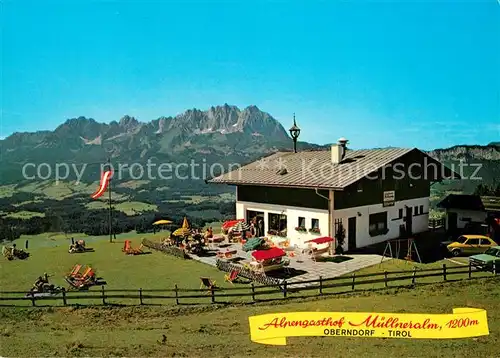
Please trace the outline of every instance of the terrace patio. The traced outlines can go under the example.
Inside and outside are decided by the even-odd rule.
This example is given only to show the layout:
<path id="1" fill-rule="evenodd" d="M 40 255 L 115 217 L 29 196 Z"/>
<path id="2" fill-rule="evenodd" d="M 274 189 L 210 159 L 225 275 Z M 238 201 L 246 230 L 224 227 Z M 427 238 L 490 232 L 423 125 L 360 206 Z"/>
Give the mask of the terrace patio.
<path id="1" fill-rule="evenodd" d="M 288 252 L 293 252 L 294 256 L 288 256 L 290 263 L 284 270 L 267 273 L 267 276 L 276 278 L 285 279 L 290 283 L 318 279 L 320 276 L 324 278 L 329 278 L 342 276 L 359 270 L 363 268 L 379 264 L 383 261 L 391 259 L 385 258 L 379 255 L 369 254 L 341 255 L 319 258 L 315 261 L 309 255 L 301 253 L 299 250 L 288 250 Z M 223 243 L 216 247 L 213 246 L 207 255 L 201 256 L 189 254 L 191 258 L 200 262 L 213 266 L 217 266 L 217 262 L 220 258 L 216 256 L 218 251 L 233 251 L 232 257 L 224 260 L 232 263 L 238 265 L 252 260 L 251 252 L 246 252 L 242 250 L 242 244 L 238 243 Z M 302 285 L 294 285 L 294 287 L 305 287 L 310 285 L 306 283 Z"/>

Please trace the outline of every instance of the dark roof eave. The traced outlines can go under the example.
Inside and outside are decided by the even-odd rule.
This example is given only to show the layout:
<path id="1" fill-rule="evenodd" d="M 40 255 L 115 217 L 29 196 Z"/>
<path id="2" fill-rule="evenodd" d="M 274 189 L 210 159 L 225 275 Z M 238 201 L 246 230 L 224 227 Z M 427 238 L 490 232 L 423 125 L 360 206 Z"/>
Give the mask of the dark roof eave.
<path id="1" fill-rule="evenodd" d="M 326 187 L 322 186 L 300 185 L 291 185 L 264 183 L 241 182 L 231 181 L 211 181 L 213 180 L 207 182 L 210 184 L 224 184 L 228 185 L 257 186 L 274 187 L 289 188 L 304 189 L 308 189 L 329 190 L 342 191 L 345 189 L 342 187 Z"/>

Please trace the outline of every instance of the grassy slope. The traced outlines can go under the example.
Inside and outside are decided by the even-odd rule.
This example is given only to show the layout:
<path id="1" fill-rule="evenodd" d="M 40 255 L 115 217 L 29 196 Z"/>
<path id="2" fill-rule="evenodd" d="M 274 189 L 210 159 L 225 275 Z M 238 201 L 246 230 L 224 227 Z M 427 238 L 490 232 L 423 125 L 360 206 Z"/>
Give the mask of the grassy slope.
<path id="1" fill-rule="evenodd" d="M 408 289 L 393 290 L 317 300 L 305 300 L 276 305 L 259 305 L 222 308 L 213 307 L 189 307 L 173 308 L 159 307 L 30 309 L 0 308 L 0 318 L 4 325 L 0 338 L 0 356 L 107 356 L 111 355 L 132 356 L 187 356 L 191 357 L 212 356 L 222 357 L 269 356 L 322 357 L 326 356 L 347 357 L 363 356 L 378 357 L 415 357 L 419 356 L 436 357 L 448 356 L 459 357 L 492 357 L 500 335 L 500 287 L 498 277 L 483 281 L 471 281 L 467 284 L 459 283 L 439 284 Z M 321 337 L 309 338 L 289 338 L 287 347 L 263 346 L 249 340 L 248 316 L 274 312 L 311 311 L 420 312 L 437 313 L 450 313 L 454 307 L 472 307 L 483 308 L 488 311 L 490 336 L 459 340 L 419 340 Z M 162 346 L 156 342 L 163 334 L 167 334 L 167 346 Z"/>
<path id="2" fill-rule="evenodd" d="M 113 209 L 116 210 L 121 211 L 128 215 L 135 215 L 142 212 L 151 211 L 157 211 L 157 206 L 155 205 L 145 203 L 141 202 L 131 201 L 124 202 L 118 203 L 113 204 Z M 96 209 L 108 209 L 109 204 L 103 200 L 93 201 L 86 204 L 86 208 L 91 210 Z"/>
<path id="3" fill-rule="evenodd" d="M 26 239 L 29 243 L 29 251 L 32 255 L 27 261 L 10 261 L 0 260 L 0 282 L 2 282 L 2 291 L 25 291 L 29 289 L 36 278 L 44 272 L 53 275 L 52 282 L 57 285 L 67 286 L 63 278 L 75 264 L 87 264 L 92 266 L 107 283 L 106 289 L 173 289 L 176 283 L 180 288 L 199 289 L 200 276 L 208 276 L 216 281 L 221 287 L 227 287 L 223 279 L 225 274 L 213 267 L 190 260 L 182 260 L 155 252 L 149 255 L 127 256 L 120 252 L 125 239 L 131 240 L 134 246 L 138 246 L 143 237 L 157 242 L 163 237 L 167 236 L 168 232 L 161 232 L 156 234 L 139 234 L 131 233 L 118 235 L 116 243 L 108 243 L 108 237 L 89 237 L 82 235 L 74 235 L 75 239 L 84 238 L 88 247 L 93 247 L 96 251 L 83 254 L 68 254 L 67 249 L 70 239 L 62 235 L 49 235 L 25 236 L 15 242 L 22 248 Z M 417 270 L 442 267 L 443 262 L 428 264 L 415 264 L 400 260 L 392 260 L 360 270 L 357 274 L 379 273 L 385 271 L 408 271 L 397 276 L 410 276 L 414 266 Z M 350 291 L 351 275 L 332 283 L 345 282 L 348 287 L 323 288 L 325 293 L 336 293 Z M 356 281 L 356 291 L 384 287 L 384 283 L 360 284 L 360 280 L 365 281 L 371 278 L 361 278 Z M 293 297 L 317 296 L 317 289 L 289 294 Z M 251 296 L 242 297 L 220 298 L 220 300 L 235 302 L 250 302 Z M 428 278 L 418 278 L 417 283 L 439 282 L 443 280 L 442 275 Z M 114 303 L 136 304 L 137 300 L 114 298 L 107 301 Z M 155 300 L 147 299 L 146 303 L 158 303 L 170 305 L 175 303 L 173 299 Z M 281 298 L 283 294 L 276 292 L 257 297 L 260 299 Z M 209 303 L 209 297 L 197 299 L 183 299 L 181 303 L 194 302 Z M 403 281 L 390 282 L 389 286 L 401 286 L 411 284 L 411 278 Z M 236 293 L 250 293 L 250 287 L 246 285 L 236 285 L 240 290 Z M 452 280 L 466 278 L 468 273 L 447 276 Z M 487 276 L 492 275 L 487 273 L 474 273 L 473 277 Z M 88 304 L 92 301 L 78 299 L 75 303 Z M 23 305 L 30 305 L 28 301 L 8 302 Z M 458 265 L 447 260 L 446 265 L 449 267 Z M 63 304 L 58 300 L 50 303 L 57 305 Z M 382 275 L 374 279 L 383 279 Z"/>
<path id="4" fill-rule="evenodd" d="M 27 211 L 19 211 L 21 212 L 16 212 L 7 214 L 4 216 L 8 218 L 21 219 L 28 219 L 34 217 L 43 217 L 46 215 L 45 214 L 37 212 Z M 2 213 L 0 212 L 0 214 L 4 214 Z"/>
<path id="5" fill-rule="evenodd" d="M 107 288 L 112 289 L 136 288 L 167 289 L 173 289 L 176 284 L 188 288 L 199 288 L 200 282 L 199 276 L 209 276 L 223 283 L 224 274 L 213 267 L 190 260 L 182 260 L 156 252 L 148 255 L 128 256 L 121 251 L 125 239 L 131 239 L 133 247 L 139 246 L 142 237 L 157 241 L 167 233 L 161 232 L 154 235 L 150 234 L 139 235 L 134 233 L 119 235 L 115 243 L 109 243 L 107 237 L 95 237 L 75 236 L 75 240 L 81 238 L 87 241 L 87 247 L 95 248 L 95 252 L 79 254 L 69 254 L 67 251 L 70 240 L 62 235 L 51 236 L 41 235 L 29 238 L 29 250 L 31 257 L 24 261 L 16 260 L 9 262 L 0 257 L 0 279 L 2 291 L 21 291 L 29 289 L 37 277 L 45 272 L 53 276 L 52 283 L 63 286 L 67 286 L 64 280 L 64 275 L 68 273 L 75 264 L 88 264 L 95 268 L 97 274 L 107 281 Z M 16 241 L 19 247 L 24 247 L 24 242 L 28 237 L 24 237 Z"/>

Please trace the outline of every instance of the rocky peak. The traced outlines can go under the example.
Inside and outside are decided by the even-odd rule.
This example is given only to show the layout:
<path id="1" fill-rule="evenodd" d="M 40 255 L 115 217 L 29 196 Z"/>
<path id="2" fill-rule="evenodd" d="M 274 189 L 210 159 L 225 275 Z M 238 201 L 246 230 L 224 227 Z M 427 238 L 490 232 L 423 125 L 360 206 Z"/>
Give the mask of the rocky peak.
<path id="1" fill-rule="evenodd" d="M 53 136 L 55 141 L 55 138 L 63 138 L 66 140 L 73 140 L 77 138 L 83 137 L 89 139 L 93 139 L 100 135 L 101 131 L 105 125 L 97 122 L 92 118 L 88 118 L 82 116 L 75 118 L 67 119 L 64 124 L 58 126 L 54 132 L 48 136 Z"/>
<path id="2" fill-rule="evenodd" d="M 429 151 L 429 155 L 440 160 L 456 160 L 472 158 L 480 158 L 488 160 L 500 160 L 500 146 L 490 144 L 486 146 L 472 145 L 460 145 L 445 149 L 437 149 L 430 152 Z"/>
<path id="3" fill-rule="evenodd" d="M 128 115 L 126 115 L 122 117 L 119 122 L 119 126 L 124 128 L 129 129 L 137 127 L 140 124 L 138 120 L 135 118 Z"/>

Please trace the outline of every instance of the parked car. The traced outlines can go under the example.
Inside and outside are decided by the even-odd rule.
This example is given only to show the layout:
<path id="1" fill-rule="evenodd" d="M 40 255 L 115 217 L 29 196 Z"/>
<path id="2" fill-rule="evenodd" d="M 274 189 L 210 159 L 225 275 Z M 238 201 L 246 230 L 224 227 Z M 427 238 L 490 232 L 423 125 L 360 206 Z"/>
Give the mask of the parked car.
<path id="1" fill-rule="evenodd" d="M 454 256 L 459 256 L 465 254 L 470 255 L 483 253 L 490 248 L 494 246 L 498 246 L 499 245 L 490 238 L 486 236 L 480 235 L 463 235 L 459 236 L 457 240 L 453 242 L 448 242 L 444 243 L 448 251 Z"/>
<path id="2" fill-rule="evenodd" d="M 493 270 L 493 264 L 495 264 L 496 270 L 500 270 L 500 246 L 495 246 L 486 250 L 486 252 L 478 255 L 474 255 L 469 258 L 469 262 L 474 266 L 482 269 L 489 270 Z"/>

